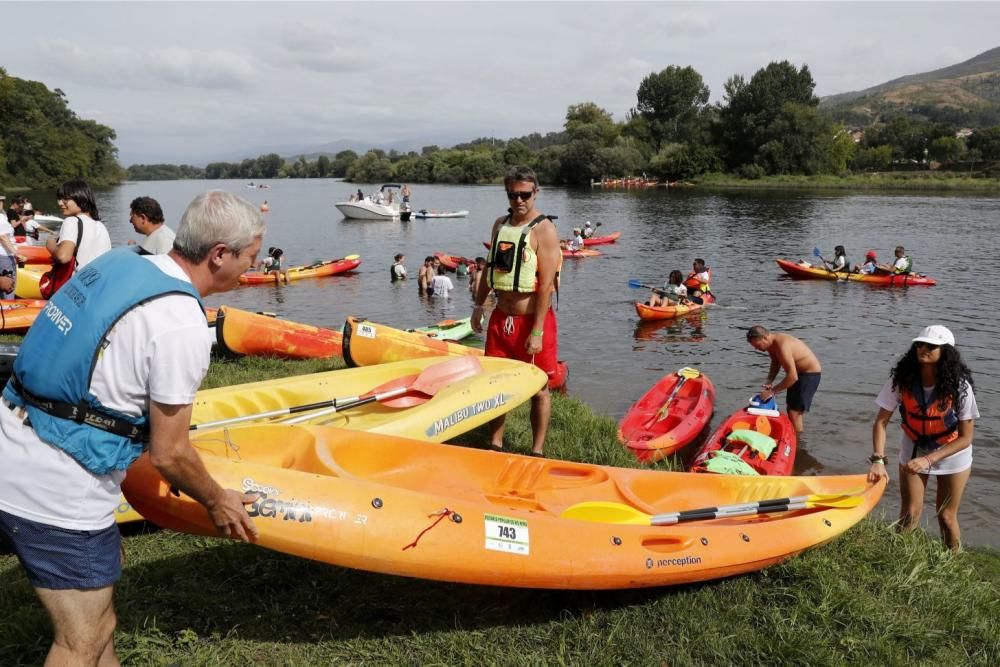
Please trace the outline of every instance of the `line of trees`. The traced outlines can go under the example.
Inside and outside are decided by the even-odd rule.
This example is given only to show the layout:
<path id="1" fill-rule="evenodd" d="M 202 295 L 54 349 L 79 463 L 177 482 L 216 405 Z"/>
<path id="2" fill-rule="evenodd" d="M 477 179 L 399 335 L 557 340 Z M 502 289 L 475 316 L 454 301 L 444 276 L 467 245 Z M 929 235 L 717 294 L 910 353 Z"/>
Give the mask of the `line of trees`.
<path id="1" fill-rule="evenodd" d="M 49 90 L 44 84 L 11 76 L 0 67 L 0 182 L 27 188 L 54 186 L 70 178 L 83 178 L 96 185 L 118 183 L 125 175 L 117 160 L 117 150 L 113 143 L 116 137 L 114 130 L 93 120 L 81 119 L 70 109 L 65 94 L 59 89 Z"/>

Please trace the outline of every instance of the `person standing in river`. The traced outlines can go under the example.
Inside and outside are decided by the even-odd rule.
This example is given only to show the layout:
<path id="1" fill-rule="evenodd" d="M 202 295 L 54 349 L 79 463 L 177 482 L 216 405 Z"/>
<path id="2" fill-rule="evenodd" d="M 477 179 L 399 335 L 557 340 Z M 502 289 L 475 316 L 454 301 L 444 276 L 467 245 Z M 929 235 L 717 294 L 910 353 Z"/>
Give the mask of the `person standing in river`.
<path id="1" fill-rule="evenodd" d="M 803 341 L 788 334 L 772 332 L 759 324 L 748 329 L 747 340 L 754 349 L 768 353 L 771 361 L 766 381 L 760 393 L 760 397 L 764 402 L 779 392 L 787 390 L 786 409 L 797 434 L 802 434 L 804 413 L 810 410 L 812 400 L 821 380 L 821 365 L 817 357 Z M 772 384 L 782 368 L 786 374 L 780 383 Z"/>
<path id="2" fill-rule="evenodd" d="M 514 166 L 505 175 L 504 183 L 509 204 L 508 214 L 495 220 L 491 235 L 492 242 L 486 263 L 485 274 L 475 294 L 471 322 L 475 331 L 482 332 L 483 308 L 491 288 L 496 294 L 497 304 L 488 323 L 485 350 L 487 356 L 504 357 L 532 363 L 552 377 L 557 372 L 558 336 L 556 317 L 550 306 L 562 258 L 557 230 L 550 218 L 537 210 L 538 180 L 534 171 L 525 166 Z M 531 455 L 542 456 L 551 412 L 551 398 L 547 385 L 531 398 L 531 420 L 533 436 Z M 503 448 L 504 416 L 490 422 L 490 446 L 497 451 Z"/>
<path id="3" fill-rule="evenodd" d="M 868 478 L 872 483 L 887 477 L 886 428 L 897 408 L 901 415 L 901 438 L 898 462 L 901 498 L 899 529 L 907 531 L 917 527 L 922 510 L 925 490 L 931 477 L 936 480 L 935 512 L 943 540 L 952 551 L 959 551 L 961 534 L 958 518 L 960 502 L 971 474 L 974 421 L 980 417 L 974 392 L 971 372 L 961 359 L 953 333 L 943 325 L 932 325 L 923 329 L 897 363 L 876 399 L 879 409 L 872 427 L 873 452 Z"/>

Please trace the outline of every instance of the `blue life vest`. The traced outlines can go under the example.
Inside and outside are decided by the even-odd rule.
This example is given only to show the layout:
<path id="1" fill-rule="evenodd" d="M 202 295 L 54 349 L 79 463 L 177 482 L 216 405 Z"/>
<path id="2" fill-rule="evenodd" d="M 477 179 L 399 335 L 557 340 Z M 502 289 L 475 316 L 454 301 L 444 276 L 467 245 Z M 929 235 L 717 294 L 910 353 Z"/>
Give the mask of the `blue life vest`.
<path id="1" fill-rule="evenodd" d="M 117 470 L 124 470 L 142 453 L 148 425 L 148 412 L 136 418 L 103 406 L 90 391 L 92 376 L 100 352 L 107 344 L 106 335 L 131 308 L 169 294 L 187 294 L 196 299 L 203 308 L 199 294 L 190 283 L 167 275 L 151 262 L 128 250 L 115 250 L 106 253 L 84 267 L 52 297 L 25 336 L 13 368 L 13 377 L 3 389 L 3 398 L 13 405 L 25 408 L 31 425 L 40 439 L 65 451 L 90 472 L 101 475 Z M 112 422 L 130 428 L 131 435 L 122 435 L 105 429 Z M 74 409 L 70 417 L 56 416 L 65 413 L 67 408 Z"/>

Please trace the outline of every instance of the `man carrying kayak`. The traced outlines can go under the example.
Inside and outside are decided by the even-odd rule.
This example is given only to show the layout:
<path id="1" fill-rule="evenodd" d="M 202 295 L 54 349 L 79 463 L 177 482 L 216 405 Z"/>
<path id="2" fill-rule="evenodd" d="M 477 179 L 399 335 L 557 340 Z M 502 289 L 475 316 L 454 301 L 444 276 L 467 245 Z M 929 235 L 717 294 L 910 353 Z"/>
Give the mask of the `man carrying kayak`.
<path id="1" fill-rule="evenodd" d="M 557 370 L 557 325 L 555 315 L 550 306 L 562 257 L 557 230 L 551 219 L 537 210 L 538 180 L 534 170 L 523 166 L 514 166 L 505 175 L 504 183 L 510 208 L 508 215 L 495 220 L 491 235 L 492 242 L 486 261 L 485 276 L 475 294 L 471 322 L 475 332 L 482 332 L 483 307 L 491 288 L 496 292 L 497 303 L 488 324 L 485 352 L 488 356 L 510 358 L 532 363 L 552 377 Z M 546 384 L 531 400 L 531 421 L 533 434 L 532 455 L 542 456 L 551 412 L 551 398 Z M 490 423 L 490 445 L 495 451 L 503 448 L 504 417 L 500 416 Z"/>
<path id="2" fill-rule="evenodd" d="M 791 335 L 769 331 L 764 326 L 756 325 L 749 329 L 746 335 L 748 341 L 754 349 L 768 353 L 771 361 L 766 381 L 763 385 L 760 397 L 763 402 L 780 392 L 787 389 L 787 399 L 786 404 L 789 417 L 797 433 L 803 432 L 803 414 L 809 411 L 813 397 L 820 383 L 821 375 L 821 365 L 817 357 L 803 341 Z M 780 383 L 772 384 L 776 378 L 780 369 L 784 369 L 785 375 Z"/>
<path id="3" fill-rule="evenodd" d="M 194 397 L 209 366 L 212 338 L 207 327 L 201 298 L 234 288 L 259 251 L 265 226 L 255 206 L 225 191 L 208 191 L 195 198 L 182 217 L 172 252 L 144 256 L 125 250 L 109 251 L 86 265 L 55 294 L 24 339 L 0 405 L 0 538 L 16 554 L 53 624 L 54 634 L 46 665 L 118 665 L 112 636 L 117 622 L 112 594 L 122 569 L 121 537 L 114 518 L 126 469 L 145 450 L 152 464 L 171 486 L 201 503 L 221 536 L 252 542 L 259 535 L 244 505 L 255 500 L 255 495 L 221 487 L 209 474 L 188 438 Z"/>

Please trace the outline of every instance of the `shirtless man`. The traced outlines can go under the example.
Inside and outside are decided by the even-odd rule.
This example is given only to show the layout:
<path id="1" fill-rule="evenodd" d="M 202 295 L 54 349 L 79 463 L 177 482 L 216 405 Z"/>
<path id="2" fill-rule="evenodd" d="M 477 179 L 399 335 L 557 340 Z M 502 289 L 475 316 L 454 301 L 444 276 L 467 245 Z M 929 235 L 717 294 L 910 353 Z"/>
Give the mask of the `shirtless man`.
<path id="1" fill-rule="evenodd" d="M 764 326 L 756 325 L 747 330 L 747 340 L 755 350 L 768 352 L 771 360 L 767 378 L 760 393 L 760 398 L 765 401 L 783 390 L 787 390 L 787 409 L 789 417 L 797 433 L 803 432 L 803 414 L 809 411 L 813 397 L 820 383 L 821 375 L 821 365 L 817 357 L 803 341 L 788 334 L 770 332 Z M 782 381 L 776 385 L 772 384 L 778 375 L 779 369 L 784 369 L 785 375 Z"/>
<path id="2" fill-rule="evenodd" d="M 557 273 L 562 259 L 556 227 L 550 219 L 537 210 L 538 180 L 534 171 L 527 167 L 514 166 L 503 179 L 511 213 L 496 220 L 491 233 L 492 242 L 485 266 L 485 275 L 474 294 L 475 304 L 471 320 L 474 331 L 482 332 L 483 307 L 491 288 L 496 292 L 497 304 L 489 321 L 485 350 L 486 355 L 515 359 L 534 364 L 551 377 L 557 371 L 557 323 L 550 304 Z M 533 437 L 532 456 L 542 456 L 551 410 L 551 398 L 546 385 L 531 400 L 531 420 Z M 490 446 L 497 451 L 503 448 L 504 416 L 490 422 Z"/>

